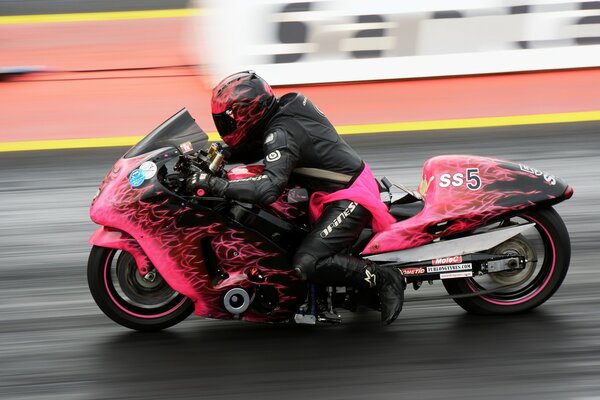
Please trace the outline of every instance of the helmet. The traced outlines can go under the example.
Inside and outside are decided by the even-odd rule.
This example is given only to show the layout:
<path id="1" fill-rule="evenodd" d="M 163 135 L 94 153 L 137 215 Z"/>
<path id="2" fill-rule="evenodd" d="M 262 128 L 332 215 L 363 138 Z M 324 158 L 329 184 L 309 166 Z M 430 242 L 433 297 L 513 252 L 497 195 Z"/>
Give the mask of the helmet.
<path id="1" fill-rule="evenodd" d="M 269 84 L 252 71 L 244 71 L 229 76 L 221 81 L 213 90 L 211 105 L 212 114 L 215 125 L 223 141 L 233 149 L 240 148 L 249 142 L 259 131 L 258 127 L 270 117 L 275 109 L 277 104 L 275 96 Z"/>

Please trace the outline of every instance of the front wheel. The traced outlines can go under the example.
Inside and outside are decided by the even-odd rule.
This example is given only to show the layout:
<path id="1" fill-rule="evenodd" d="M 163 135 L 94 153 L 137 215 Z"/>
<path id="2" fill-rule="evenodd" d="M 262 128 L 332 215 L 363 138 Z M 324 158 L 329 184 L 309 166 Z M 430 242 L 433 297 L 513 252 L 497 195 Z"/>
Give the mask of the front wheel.
<path id="1" fill-rule="evenodd" d="M 93 246 L 89 257 L 87 274 L 90 291 L 96 303 L 103 312 L 110 318 L 121 325 L 131 329 L 143 331 L 156 331 L 170 327 L 180 322 L 189 316 L 193 310 L 193 304 L 191 300 L 172 289 L 157 272 L 153 271 L 146 276 L 140 275 L 134 258 L 130 253 L 115 249 Z"/>
<path id="2" fill-rule="evenodd" d="M 445 280 L 443 283 L 449 295 L 470 294 L 485 290 L 501 289 L 484 296 L 459 298 L 453 300 L 466 311 L 476 314 L 510 314 L 528 311 L 540 305 L 550 298 L 560 286 L 567 273 L 570 260 L 570 239 L 563 221 L 553 208 L 548 208 L 529 211 L 525 214 L 500 222 L 503 226 L 532 222 L 536 224 L 535 229 L 531 229 L 504 242 L 489 251 L 495 254 L 524 256 L 526 261 L 524 270 L 498 272 L 470 278 Z"/>

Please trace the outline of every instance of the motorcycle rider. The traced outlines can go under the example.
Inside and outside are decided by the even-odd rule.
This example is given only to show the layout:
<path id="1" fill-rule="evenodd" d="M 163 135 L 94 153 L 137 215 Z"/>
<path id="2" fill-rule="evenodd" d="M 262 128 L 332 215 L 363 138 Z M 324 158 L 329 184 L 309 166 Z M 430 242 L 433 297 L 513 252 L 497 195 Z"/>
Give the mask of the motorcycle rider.
<path id="1" fill-rule="evenodd" d="M 310 178 L 308 185 L 312 195 L 310 201 L 311 230 L 298 248 L 293 258 L 293 266 L 297 275 L 316 283 L 337 286 L 350 286 L 360 289 L 374 289 L 378 291 L 382 312 L 382 323 L 390 325 L 397 317 L 403 305 L 404 281 L 398 269 L 381 267 L 368 260 L 350 256 L 346 250 L 355 243 L 361 231 L 370 221 L 374 231 L 382 230 L 395 221 L 380 200 L 378 186 L 368 166 L 339 135 L 326 117 L 313 103 L 300 93 L 288 93 L 277 100 L 269 84 L 252 71 L 243 71 L 225 78 L 212 90 L 212 115 L 219 134 L 227 146 L 228 161 L 250 163 L 264 158 L 264 170 L 261 175 L 239 180 L 229 180 L 202 173 L 195 173 L 188 181 L 188 187 L 194 191 L 201 189 L 218 196 L 261 205 L 271 204 L 281 195 L 293 171 L 298 168 Z"/>

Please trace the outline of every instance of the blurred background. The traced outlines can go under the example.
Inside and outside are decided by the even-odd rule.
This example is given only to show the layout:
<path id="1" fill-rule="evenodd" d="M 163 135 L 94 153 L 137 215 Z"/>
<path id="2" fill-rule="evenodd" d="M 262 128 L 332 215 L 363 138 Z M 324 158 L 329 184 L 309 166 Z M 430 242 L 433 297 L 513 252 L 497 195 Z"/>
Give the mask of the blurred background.
<path id="1" fill-rule="evenodd" d="M 0 399 L 243 398 L 462 398 L 600 399 L 600 278 L 598 274 L 600 137 L 600 1 L 531 0 L 425 0 L 414 2 L 335 0 L 322 1 L 242 0 L 0 0 Z M 203 320 L 195 316 L 161 334 L 132 333 L 108 320 L 95 305 L 87 289 L 85 269 L 90 246 L 86 241 L 95 228 L 88 218 L 89 204 L 106 172 L 129 147 L 178 110 L 186 106 L 212 139 L 217 139 L 210 114 L 210 88 L 225 75 L 252 68 L 274 86 L 277 94 L 301 90 L 322 110 L 377 174 L 415 189 L 424 160 L 437 154 L 480 154 L 524 163 L 562 177 L 576 189 L 573 199 L 556 206 L 570 231 L 572 244 L 571 270 L 556 296 L 528 315 L 494 318 L 469 316 L 449 299 L 424 300 L 425 296 L 445 294 L 441 283 L 407 295 L 409 301 L 396 324 L 384 329 L 379 326 L 377 313 L 345 314 L 342 327 L 273 326 Z"/>

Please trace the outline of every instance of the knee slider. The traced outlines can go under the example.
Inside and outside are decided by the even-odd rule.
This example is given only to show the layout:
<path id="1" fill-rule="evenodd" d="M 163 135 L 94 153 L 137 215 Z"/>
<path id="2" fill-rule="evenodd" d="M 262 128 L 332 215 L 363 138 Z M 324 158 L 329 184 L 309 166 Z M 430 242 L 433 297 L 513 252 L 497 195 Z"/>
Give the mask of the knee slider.
<path id="1" fill-rule="evenodd" d="M 300 274 L 303 279 L 310 279 L 315 275 L 317 261 L 314 256 L 306 253 L 303 253 L 294 255 L 293 265 L 294 269 Z"/>

